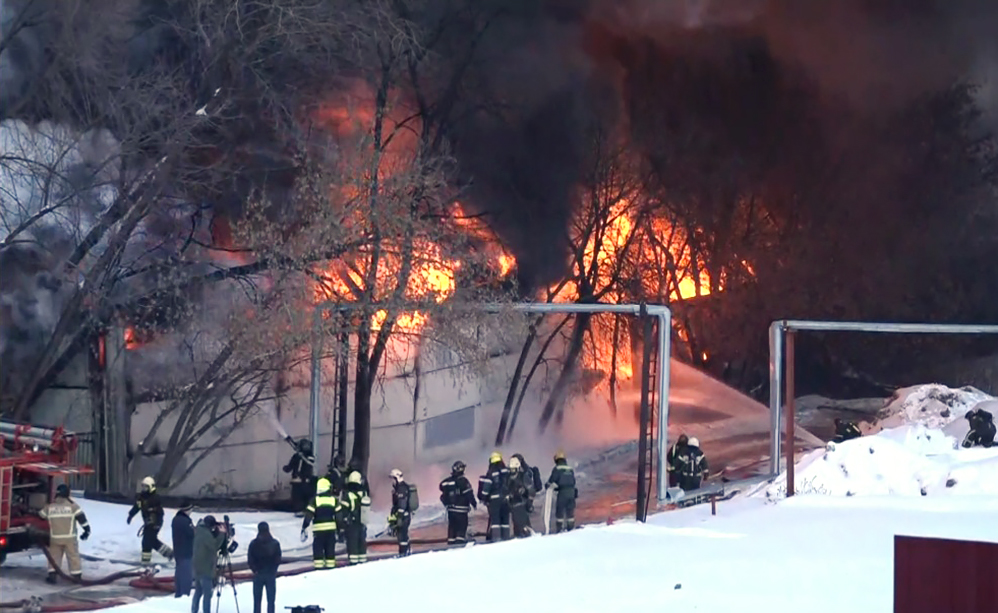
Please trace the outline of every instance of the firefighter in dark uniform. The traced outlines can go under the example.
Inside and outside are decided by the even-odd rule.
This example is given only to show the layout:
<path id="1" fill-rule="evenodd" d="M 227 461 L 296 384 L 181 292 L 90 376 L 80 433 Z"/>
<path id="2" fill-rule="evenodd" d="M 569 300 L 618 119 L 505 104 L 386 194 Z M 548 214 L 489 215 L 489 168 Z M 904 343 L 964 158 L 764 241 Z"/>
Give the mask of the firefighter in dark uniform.
<path id="1" fill-rule="evenodd" d="M 334 494 L 338 496 L 344 491 L 345 480 L 347 476 L 345 462 L 342 455 L 337 454 L 333 461 L 328 467 L 325 477 L 329 480 Z"/>
<path id="2" fill-rule="evenodd" d="M 156 490 L 156 485 L 153 477 L 145 477 L 141 483 L 141 488 L 135 502 L 128 513 L 126 523 L 130 524 L 135 515 L 141 513 L 143 521 L 143 526 L 140 531 L 142 552 L 141 560 L 143 565 L 151 564 L 152 553 L 154 549 L 170 561 L 173 557 L 173 552 L 171 548 L 159 540 L 158 535 L 164 522 L 164 511 L 160 497 Z"/>
<path id="3" fill-rule="evenodd" d="M 687 493 L 699 489 L 708 476 L 708 465 L 706 457 L 700 448 L 699 440 L 695 437 L 689 439 L 686 452 L 679 455 L 678 459 L 679 465 L 677 469 L 679 473 L 679 487 Z"/>
<path id="4" fill-rule="evenodd" d="M 447 510 L 448 524 L 448 532 L 447 541 L 449 546 L 462 546 L 466 544 L 470 509 L 477 508 L 474 492 L 470 483 L 465 474 L 466 466 L 463 461 L 457 461 L 453 464 L 451 475 L 443 480 L 439 486 L 441 493 L 440 500 Z"/>
<path id="5" fill-rule="evenodd" d="M 306 508 L 301 534 L 303 543 L 307 540 L 307 529 L 312 523 L 313 537 L 313 565 L 315 569 L 330 569 L 336 567 L 335 552 L 335 547 L 337 539 L 337 520 L 341 510 L 340 502 L 331 492 L 331 485 L 327 479 L 323 478 L 317 482 L 316 495 Z"/>
<path id="6" fill-rule="evenodd" d="M 835 418 L 834 421 L 835 432 L 833 440 L 834 443 L 841 443 L 845 441 L 854 439 L 863 436 L 856 422 Z"/>
<path id="7" fill-rule="evenodd" d="M 526 509 L 528 514 L 533 512 L 534 508 L 534 496 L 544 488 L 540 471 L 536 466 L 529 465 L 525 460 L 524 456 L 520 453 L 516 453 L 511 457 L 516 459 L 520 462 L 521 468 L 525 474 L 525 479 L 531 479 L 533 483 L 525 482 L 525 484 L 530 486 L 528 489 L 529 497 L 526 504 Z"/>
<path id="8" fill-rule="evenodd" d="M 513 529 L 513 535 L 518 538 L 526 537 L 533 535 L 527 504 L 533 497 L 533 474 L 523 470 L 520 460 L 514 455 L 510 460 L 509 470 L 510 513 Z"/>
<path id="9" fill-rule="evenodd" d="M 573 530 L 575 526 L 575 510 L 578 493 L 574 471 L 568 464 L 563 451 L 558 451 L 554 456 L 554 466 L 547 482 L 547 487 L 555 487 L 557 494 L 555 505 L 555 512 L 556 522 L 555 533 Z"/>
<path id="10" fill-rule="evenodd" d="M 969 448 L 977 446 L 987 448 L 991 448 L 994 444 L 996 433 L 996 427 L 993 420 L 993 415 L 989 412 L 982 409 L 971 409 L 965 416 L 970 425 L 970 429 L 962 443 L 962 448 Z"/>
<path id="11" fill-rule="evenodd" d="M 489 530 L 487 538 L 488 542 L 507 541 L 510 537 L 509 471 L 500 454 L 497 450 L 490 455 L 488 471 L 479 479 L 478 500 L 487 506 L 489 514 Z"/>
<path id="12" fill-rule="evenodd" d="M 668 452 L 667 457 L 667 470 L 669 483 L 669 487 L 678 487 L 679 483 L 679 469 L 680 463 L 678 458 L 682 455 L 686 455 L 689 441 L 688 436 L 684 433 L 680 435 L 677 441 Z"/>
<path id="13" fill-rule="evenodd" d="M 361 489 L 366 497 L 370 497 L 370 491 L 368 481 L 362 470 L 362 466 L 359 460 L 351 459 L 347 466 L 346 474 L 347 480 L 353 477 L 355 472 L 357 474 L 361 484 Z"/>
<path id="14" fill-rule="evenodd" d="M 288 464 L 282 468 L 285 473 L 291 473 L 291 485 L 292 505 L 295 512 L 299 514 L 304 510 L 307 503 L 313 494 L 312 488 L 315 458 L 311 440 L 302 438 L 298 443 L 294 454 Z"/>
<path id="15" fill-rule="evenodd" d="M 410 544 L 409 529 L 411 522 L 411 511 L 409 502 L 410 492 L 409 486 L 404 480 L 402 472 L 398 469 L 391 469 L 390 474 L 393 484 L 391 513 L 388 519 L 389 533 L 394 535 L 397 539 L 399 551 L 398 557 L 404 557 L 410 554 Z"/>
<path id="16" fill-rule="evenodd" d="M 352 565 L 367 562 L 366 545 L 367 533 L 366 522 L 367 508 L 370 504 L 370 500 L 364 492 L 360 472 L 355 471 L 350 474 L 345 485 L 343 496 L 343 509 L 342 514 L 348 558 L 348 563 Z"/>

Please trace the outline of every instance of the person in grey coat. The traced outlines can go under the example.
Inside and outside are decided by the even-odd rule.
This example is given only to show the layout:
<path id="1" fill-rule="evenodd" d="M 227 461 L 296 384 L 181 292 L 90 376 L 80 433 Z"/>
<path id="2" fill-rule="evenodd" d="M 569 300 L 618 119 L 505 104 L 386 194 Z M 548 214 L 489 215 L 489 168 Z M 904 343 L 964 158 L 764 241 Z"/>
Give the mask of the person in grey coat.
<path id="1" fill-rule="evenodd" d="M 216 563 L 219 552 L 225 541 L 224 527 L 217 522 L 213 516 L 207 515 L 197 526 L 194 534 L 192 563 L 194 578 L 194 594 L 190 613 L 198 613 L 198 607 L 199 601 L 203 602 L 203 613 L 211 613 L 211 598 L 216 579 L 217 567 Z"/>

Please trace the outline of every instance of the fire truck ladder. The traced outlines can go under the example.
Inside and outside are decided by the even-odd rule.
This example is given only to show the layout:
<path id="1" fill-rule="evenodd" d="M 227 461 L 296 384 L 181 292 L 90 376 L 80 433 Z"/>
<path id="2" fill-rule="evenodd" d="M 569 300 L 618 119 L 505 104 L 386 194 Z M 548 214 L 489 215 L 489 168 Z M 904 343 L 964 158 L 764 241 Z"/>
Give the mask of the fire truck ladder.
<path id="1" fill-rule="evenodd" d="M 658 401 L 657 381 L 659 374 L 659 364 L 661 357 L 655 347 L 654 339 L 657 326 L 655 318 L 648 315 L 642 305 L 641 312 L 643 356 L 641 374 L 641 390 L 640 427 L 636 519 L 643 522 L 647 516 L 655 466 L 655 418 Z"/>
<path id="2" fill-rule="evenodd" d="M 330 460 L 331 465 L 338 453 L 346 458 L 347 412 L 350 358 L 349 347 L 349 337 L 345 332 L 337 335 L 335 363 L 335 398 L 332 416 L 332 446 Z"/>

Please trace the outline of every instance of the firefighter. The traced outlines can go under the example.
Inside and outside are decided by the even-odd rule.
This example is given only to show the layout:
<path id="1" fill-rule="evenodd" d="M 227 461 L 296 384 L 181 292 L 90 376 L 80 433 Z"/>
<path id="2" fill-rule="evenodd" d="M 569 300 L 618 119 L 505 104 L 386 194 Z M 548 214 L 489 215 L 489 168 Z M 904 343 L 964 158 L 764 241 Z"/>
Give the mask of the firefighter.
<path id="1" fill-rule="evenodd" d="M 294 454 L 288 464 L 282 468 L 285 473 L 291 473 L 291 486 L 292 506 L 297 515 L 301 514 L 312 495 L 311 488 L 313 482 L 315 458 L 311 441 L 304 437 L 298 443 Z"/>
<path id="2" fill-rule="evenodd" d="M 528 501 L 532 499 L 533 481 L 533 475 L 522 469 L 521 461 L 514 455 L 511 459 L 509 465 L 509 478 L 510 512 L 513 528 L 513 535 L 518 538 L 529 536 L 533 533 L 527 508 Z"/>
<path id="3" fill-rule="evenodd" d="M 699 489 L 708 476 L 708 465 L 706 457 L 700 448 L 699 440 L 694 437 L 689 439 L 686 452 L 678 456 L 679 487 L 686 492 L 691 492 Z"/>
<path id="4" fill-rule="evenodd" d="M 970 425 L 970 429 L 962 443 L 962 448 L 969 448 L 977 446 L 988 448 L 993 447 L 996 433 L 996 427 L 991 413 L 981 409 L 972 409 L 965 416 Z"/>
<path id="5" fill-rule="evenodd" d="M 510 536 L 509 476 L 509 471 L 502 459 L 501 453 L 497 451 L 492 453 L 489 459 L 489 465 L 486 475 L 480 477 L 478 497 L 480 502 L 487 506 L 489 514 L 489 528 L 487 542 L 495 542 L 501 540 L 508 540 Z"/>
<path id="6" fill-rule="evenodd" d="M 477 505 L 472 487 L 465 474 L 466 466 L 464 462 L 459 460 L 452 465 L 451 475 L 443 480 L 439 486 L 441 493 L 440 499 L 447 510 L 448 524 L 448 532 L 447 541 L 449 546 L 464 546 L 467 541 L 468 521 L 471 508 L 477 509 Z"/>
<path id="7" fill-rule="evenodd" d="M 363 491 L 363 485 L 360 471 L 353 471 L 347 478 L 344 490 L 342 515 L 344 524 L 344 529 L 349 565 L 362 564 L 367 561 L 366 547 L 367 529 L 365 523 L 366 509 L 370 504 L 370 500 Z"/>
<path id="8" fill-rule="evenodd" d="M 328 479 L 322 478 L 317 481 L 316 494 L 305 510 L 301 534 L 302 542 L 307 541 L 307 530 L 310 524 L 313 526 L 313 565 L 315 569 L 330 569 L 336 567 L 335 548 L 337 538 L 337 518 L 341 512 L 340 500 L 331 494 L 331 485 Z"/>
<path id="9" fill-rule="evenodd" d="M 555 505 L 555 512 L 556 522 L 555 533 L 573 530 L 575 526 L 575 510 L 578 493 L 574 471 L 568 464 L 564 452 L 559 450 L 554 456 L 554 466 L 545 487 L 554 487 L 557 493 Z"/>
<path id="10" fill-rule="evenodd" d="M 370 497 L 370 491 L 368 481 L 362 470 L 362 465 L 359 460 L 352 458 L 347 465 L 346 475 L 348 480 L 355 473 L 357 473 L 364 496 Z"/>
<path id="11" fill-rule="evenodd" d="M 669 482 L 669 487 L 678 487 L 679 481 L 679 464 L 678 457 L 687 453 L 689 437 L 683 432 L 679 437 L 677 441 L 668 452 L 667 457 L 667 470 Z"/>
<path id="12" fill-rule="evenodd" d="M 173 559 L 173 552 L 171 548 L 159 540 L 158 535 L 164 521 L 164 511 L 160 497 L 156 490 L 156 484 L 152 477 L 146 476 L 141 483 L 141 489 L 135 501 L 128 514 L 126 523 L 130 524 L 135 515 L 141 512 L 144 526 L 140 529 L 142 553 L 141 560 L 144 565 L 151 564 L 153 549 L 169 560 Z"/>
<path id="13" fill-rule="evenodd" d="M 346 476 L 346 468 L 344 458 L 338 453 L 328 467 L 325 477 L 330 481 L 333 494 L 338 496 L 344 491 L 344 487 Z"/>
<path id="14" fill-rule="evenodd" d="M 840 443 L 857 438 L 862 436 L 860 429 L 855 422 L 836 418 L 834 420 L 835 434 L 833 440 L 834 443 Z"/>
<path id="15" fill-rule="evenodd" d="M 409 530 L 411 522 L 410 487 L 404 480 L 402 472 L 398 468 L 390 470 L 390 476 L 393 482 L 392 503 L 392 510 L 388 519 L 389 533 L 395 535 L 399 549 L 399 557 L 406 557 L 411 553 Z"/>
<path id="16" fill-rule="evenodd" d="M 524 473 L 529 496 L 526 502 L 526 509 L 528 514 L 533 512 L 534 508 L 534 498 L 538 492 L 543 489 L 543 484 L 541 474 L 539 468 L 528 464 L 521 453 L 515 453 L 512 457 L 518 460 Z"/>
<path id="17" fill-rule="evenodd" d="M 47 548 L 50 559 L 50 567 L 46 579 L 47 583 L 53 584 L 57 583 L 57 572 L 62 563 L 63 554 L 67 559 L 71 578 L 78 581 L 82 576 L 82 571 L 76 529 L 77 522 L 82 529 L 81 540 L 88 540 L 91 530 L 85 515 L 77 503 L 70 498 L 70 492 L 67 485 L 61 484 L 56 488 L 56 497 L 39 512 L 40 517 L 49 522 L 49 544 Z"/>

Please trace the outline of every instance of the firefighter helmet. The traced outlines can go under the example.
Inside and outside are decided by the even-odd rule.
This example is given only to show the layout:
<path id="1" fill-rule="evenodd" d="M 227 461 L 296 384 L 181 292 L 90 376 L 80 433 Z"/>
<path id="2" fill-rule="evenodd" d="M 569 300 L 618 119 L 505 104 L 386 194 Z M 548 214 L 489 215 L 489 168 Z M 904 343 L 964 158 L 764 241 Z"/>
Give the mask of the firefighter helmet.
<path id="1" fill-rule="evenodd" d="M 561 460 L 565 460 L 566 458 L 565 452 L 562 450 L 558 450 L 554 455 L 554 460 L 556 461 Z"/>
<path id="2" fill-rule="evenodd" d="M 140 484 L 143 491 L 151 492 L 154 491 L 156 486 L 154 478 L 150 476 L 146 476 L 148 477 L 143 478 Z"/>
<path id="3" fill-rule="evenodd" d="M 519 470 L 521 467 L 521 461 L 515 456 L 510 459 L 509 466 L 510 470 Z"/>
<path id="4" fill-rule="evenodd" d="M 689 446 L 699 448 L 700 444 L 699 439 L 695 437 L 691 437 L 688 442 Z"/>
<path id="5" fill-rule="evenodd" d="M 452 466 L 452 474 L 463 474 L 466 469 L 466 465 L 463 461 L 457 460 Z"/>
<path id="6" fill-rule="evenodd" d="M 56 489 L 56 496 L 60 497 L 69 498 L 70 496 L 70 490 L 68 484 L 60 484 Z"/>
<path id="7" fill-rule="evenodd" d="M 352 471 L 349 475 L 347 479 L 347 483 L 361 485 L 362 483 L 362 474 L 358 471 Z"/>
<path id="8" fill-rule="evenodd" d="M 403 479 L 403 474 L 400 469 L 395 468 L 390 471 L 390 477 L 397 482 L 401 482 Z"/>
<path id="9" fill-rule="evenodd" d="M 490 464 L 495 463 L 501 462 L 502 460 L 502 456 L 500 452 L 496 451 L 490 455 L 489 462 Z"/>
<path id="10" fill-rule="evenodd" d="M 331 482 L 326 478 L 321 478 L 317 481 L 316 490 L 317 495 L 325 494 L 329 492 L 331 488 Z"/>

